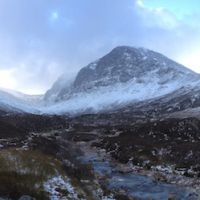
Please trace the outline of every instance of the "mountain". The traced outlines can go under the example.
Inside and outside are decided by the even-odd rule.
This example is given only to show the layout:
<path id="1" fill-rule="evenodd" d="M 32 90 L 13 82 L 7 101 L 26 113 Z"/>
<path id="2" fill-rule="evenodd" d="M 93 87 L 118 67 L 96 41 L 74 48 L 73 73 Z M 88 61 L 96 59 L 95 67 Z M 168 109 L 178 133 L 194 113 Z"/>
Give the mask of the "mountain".
<path id="1" fill-rule="evenodd" d="M 22 93 L 11 90 L 9 90 L 1 88 L 0 91 L 0 114 L 15 113 L 35 113 L 39 112 L 36 107 L 38 107 L 39 102 L 42 100 L 42 96 L 37 96 L 26 95 Z"/>
<path id="2" fill-rule="evenodd" d="M 62 113 L 67 112 L 94 112 L 104 110 L 108 110 L 117 107 L 122 107 L 126 105 L 158 98 L 184 88 L 188 91 L 192 88 L 199 87 L 200 83 L 200 75 L 179 64 L 159 53 L 147 49 L 124 46 L 120 46 L 115 48 L 109 53 L 103 57 L 81 69 L 73 82 L 69 84 L 64 81 L 64 77 L 57 81 L 53 88 L 46 93 L 45 98 L 51 105 L 44 109 L 44 112 Z"/>
<path id="3" fill-rule="evenodd" d="M 133 113 L 138 113 L 146 116 L 150 115 L 158 116 L 163 114 L 167 114 L 191 108 L 195 108 L 200 106 L 200 75 L 179 64 L 159 53 L 147 49 L 130 47 L 125 46 L 121 46 L 113 49 L 110 53 L 82 68 L 74 79 L 69 80 L 66 75 L 61 76 L 54 84 L 50 90 L 48 90 L 44 96 L 30 96 L 14 91 L 0 89 L 0 114 L 4 114 L 12 112 L 42 114 L 70 114 L 87 113 L 106 112 Z"/>
<path id="4" fill-rule="evenodd" d="M 53 85 L 46 93 L 44 97 L 44 101 L 49 102 L 55 101 L 56 102 L 57 100 L 57 96 L 62 92 L 63 94 L 65 90 L 66 93 L 70 88 L 74 80 L 70 80 L 66 78 L 68 76 L 64 74 L 62 76 L 58 78 L 58 79 Z"/>

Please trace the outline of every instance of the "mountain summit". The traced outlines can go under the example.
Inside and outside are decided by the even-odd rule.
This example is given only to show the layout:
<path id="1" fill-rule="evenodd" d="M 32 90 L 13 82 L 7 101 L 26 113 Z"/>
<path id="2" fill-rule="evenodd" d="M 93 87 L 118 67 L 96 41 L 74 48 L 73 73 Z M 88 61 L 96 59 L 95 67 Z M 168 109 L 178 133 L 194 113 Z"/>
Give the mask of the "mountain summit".
<path id="1" fill-rule="evenodd" d="M 90 64 L 82 69 L 78 74 L 74 83 L 74 88 L 83 88 L 88 89 L 95 84 L 95 86 L 104 86 L 111 85 L 117 83 L 125 83 L 133 79 L 138 79 L 142 78 L 146 76 L 150 73 L 156 74 L 160 79 L 165 78 L 167 73 L 169 80 L 178 78 L 178 76 L 184 76 L 184 74 L 190 74 L 194 75 L 195 74 L 191 71 L 160 54 L 143 48 L 135 48 L 131 47 L 121 46 L 114 49 L 108 54 L 102 58 L 97 61 Z"/>
<path id="2" fill-rule="evenodd" d="M 200 79 L 200 75 L 179 64 L 159 53 L 147 49 L 124 46 L 120 46 L 115 48 L 109 53 L 103 57 L 81 69 L 73 82 L 69 84 L 65 84 L 64 77 L 58 81 L 56 83 L 45 95 L 45 99 L 53 104 L 56 102 L 61 102 L 60 106 L 56 105 L 56 109 L 60 108 L 63 111 L 63 106 L 68 110 L 73 110 L 88 109 L 99 110 L 117 105 L 122 105 L 125 103 L 136 102 L 145 100 L 165 95 L 183 87 L 193 86 L 198 85 Z M 63 104 L 64 101 L 65 107 Z"/>

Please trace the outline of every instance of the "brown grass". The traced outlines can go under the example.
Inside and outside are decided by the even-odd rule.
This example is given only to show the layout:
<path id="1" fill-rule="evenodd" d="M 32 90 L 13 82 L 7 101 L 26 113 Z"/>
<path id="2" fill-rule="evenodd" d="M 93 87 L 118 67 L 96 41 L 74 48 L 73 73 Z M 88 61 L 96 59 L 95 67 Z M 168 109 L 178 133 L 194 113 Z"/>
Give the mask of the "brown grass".
<path id="1" fill-rule="evenodd" d="M 61 162 L 56 159 L 50 156 L 48 156 L 36 150 L 28 150 L 28 151 L 12 149 L 8 149 L 0 151 L 0 194 L 13 199 L 17 199 L 21 196 L 26 194 L 34 197 L 37 199 L 43 200 L 49 199 L 47 193 L 43 189 L 43 183 L 49 178 L 50 178 L 58 173 L 63 173 Z"/>

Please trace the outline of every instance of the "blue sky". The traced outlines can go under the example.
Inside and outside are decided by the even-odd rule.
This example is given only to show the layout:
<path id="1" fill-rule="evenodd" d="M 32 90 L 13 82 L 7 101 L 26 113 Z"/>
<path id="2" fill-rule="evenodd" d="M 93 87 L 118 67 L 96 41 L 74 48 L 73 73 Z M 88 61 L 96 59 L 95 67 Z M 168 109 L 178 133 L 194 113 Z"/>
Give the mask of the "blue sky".
<path id="1" fill-rule="evenodd" d="M 198 11 L 200 4 L 198 0 L 91 0 L 0 0 L 0 87 L 8 88 L 21 91 L 32 94 L 42 93 L 46 91 L 60 75 L 64 73 L 67 79 L 71 79 L 79 69 L 107 53 L 113 48 L 119 45 L 126 45 L 144 47 L 160 52 L 200 73 L 200 64 L 199 60 L 200 50 L 200 12 Z"/>

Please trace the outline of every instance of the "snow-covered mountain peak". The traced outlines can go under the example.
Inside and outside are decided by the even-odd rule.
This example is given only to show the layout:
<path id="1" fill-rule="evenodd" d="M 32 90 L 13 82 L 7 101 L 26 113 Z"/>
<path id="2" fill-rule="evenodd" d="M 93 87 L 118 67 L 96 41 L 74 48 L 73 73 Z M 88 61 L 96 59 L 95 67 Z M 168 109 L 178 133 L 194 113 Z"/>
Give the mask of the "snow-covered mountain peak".
<path id="1" fill-rule="evenodd" d="M 85 92 L 89 92 L 103 88 L 117 85 L 122 84 L 126 84 L 130 82 L 141 83 L 145 84 L 149 81 L 155 81 L 162 85 L 165 83 L 175 81 L 182 81 L 182 79 L 192 81 L 199 79 L 199 75 L 179 64 L 166 57 L 161 54 L 147 49 L 141 48 L 137 48 L 125 46 L 120 46 L 115 48 L 109 53 L 103 57 L 81 69 L 72 83 L 69 89 L 68 85 L 63 80 L 57 81 L 55 85 L 60 87 L 53 87 L 55 91 L 50 90 L 45 97 L 52 97 L 57 101 L 70 98 L 70 96 L 76 93 Z"/>
<path id="2" fill-rule="evenodd" d="M 152 70 L 159 68 L 172 68 L 176 70 L 187 72 L 191 72 L 191 70 L 190 70 L 161 54 L 148 49 L 142 48 L 138 48 L 126 46 L 119 46 L 115 48 L 109 53 L 100 59 L 92 63 L 85 67 L 93 70 L 97 70 L 104 65 L 103 69 L 116 68 L 120 68 L 126 70 L 126 68 L 132 68 L 135 70 L 139 70 L 145 73 Z M 141 75 L 136 73 L 135 73 L 137 75 Z"/>
<path id="3" fill-rule="evenodd" d="M 81 110 L 85 110 L 89 109 L 96 110 L 108 109 L 114 106 L 120 105 L 121 106 L 128 103 L 142 101 L 149 99 L 156 98 L 160 96 L 168 94 L 182 87 L 193 87 L 199 85 L 200 75 L 192 71 L 161 54 L 147 49 L 124 46 L 120 46 L 115 48 L 109 53 L 101 58 L 93 62 L 81 69 L 74 80 L 70 85 L 65 83 L 62 76 L 61 81 L 56 82 L 56 86 L 60 87 L 55 87 L 47 93 L 46 98 L 52 104 L 57 103 L 51 107 L 47 108 L 46 111 L 59 112 L 78 112 Z"/>
<path id="4" fill-rule="evenodd" d="M 74 83 L 74 87 L 78 89 L 83 88 L 85 89 L 90 88 L 94 85 L 97 86 L 101 86 L 110 85 L 119 82 L 123 82 L 121 83 L 127 82 L 134 78 L 137 79 L 141 78 L 152 72 L 156 75 L 161 79 L 167 74 L 171 77 L 168 78 L 179 76 L 186 75 L 194 75 L 194 72 L 177 63 L 162 55 L 153 51 L 142 48 L 137 48 L 122 46 L 115 48 L 108 54 L 95 62 L 92 63 L 82 69 L 78 74 Z"/>

